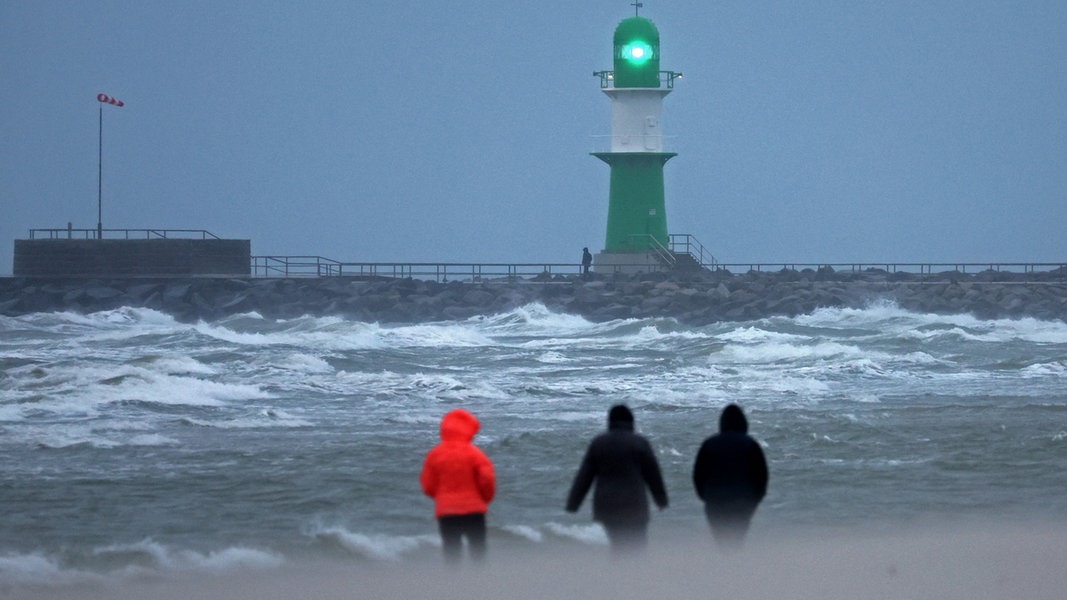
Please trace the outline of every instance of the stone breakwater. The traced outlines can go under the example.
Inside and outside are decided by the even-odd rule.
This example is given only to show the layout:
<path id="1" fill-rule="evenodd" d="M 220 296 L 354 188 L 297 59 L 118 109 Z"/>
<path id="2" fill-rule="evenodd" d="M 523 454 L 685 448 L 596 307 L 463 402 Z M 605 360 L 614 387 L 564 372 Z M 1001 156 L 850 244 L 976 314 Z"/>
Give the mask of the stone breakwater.
<path id="1" fill-rule="evenodd" d="M 87 313 L 124 307 L 143 307 L 165 312 L 184 322 L 209 321 L 235 314 L 255 312 L 269 319 L 335 315 L 367 322 L 402 323 L 465 319 L 473 316 L 506 312 L 531 303 L 541 303 L 553 311 L 579 315 L 594 321 L 628 318 L 671 317 L 690 325 L 804 314 L 825 306 L 858 308 L 888 300 L 909 311 L 948 314 L 970 313 L 982 319 L 1027 317 L 1067 321 L 1067 268 L 1035 273 L 984 272 L 975 274 L 952 272 L 934 274 L 887 273 L 883 271 L 834 272 L 829 269 L 732 274 L 724 271 L 671 274 L 659 273 L 611 277 L 600 275 L 583 277 L 544 274 L 536 278 L 513 281 L 438 282 L 407 279 L 310 278 L 290 279 L 242 278 L 0 278 L 0 315 L 13 316 L 38 312 L 66 311 Z"/>

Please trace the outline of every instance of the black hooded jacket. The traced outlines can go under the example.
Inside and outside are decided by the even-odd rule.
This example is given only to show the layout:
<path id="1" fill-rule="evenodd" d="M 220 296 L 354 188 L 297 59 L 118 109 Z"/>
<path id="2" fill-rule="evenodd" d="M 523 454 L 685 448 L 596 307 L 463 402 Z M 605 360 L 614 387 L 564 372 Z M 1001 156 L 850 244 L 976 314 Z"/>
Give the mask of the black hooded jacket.
<path id="1" fill-rule="evenodd" d="M 731 404 L 724 409 L 720 419 L 720 432 L 706 439 L 698 452 L 693 470 L 693 482 L 697 495 L 709 506 L 742 503 L 755 507 L 765 495 L 768 481 L 768 468 L 760 444 L 747 434 L 748 426 L 747 420 L 739 407 Z"/>
<path id="2" fill-rule="evenodd" d="M 634 432 L 632 417 L 628 420 L 610 420 L 608 431 L 595 437 L 590 444 L 571 487 L 566 506 L 567 512 L 577 512 L 590 487 L 596 482 L 593 498 L 593 519 L 607 525 L 638 525 L 647 523 L 650 519 L 646 485 L 659 509 L 667 507 L 668 498 L 659 466 L 650 444 L 644 437 Z"/>

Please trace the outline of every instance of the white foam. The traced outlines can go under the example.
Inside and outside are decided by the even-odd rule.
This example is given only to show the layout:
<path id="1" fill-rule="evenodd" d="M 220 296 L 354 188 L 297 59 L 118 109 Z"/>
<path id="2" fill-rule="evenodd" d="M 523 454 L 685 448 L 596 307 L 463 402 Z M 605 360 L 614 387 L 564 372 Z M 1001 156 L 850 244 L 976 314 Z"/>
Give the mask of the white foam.
<path id="1" fill-rule="evenodd" d="M 223 571 L 231 571 L 237 569 L 269 569 L 279 567 L 285 562 L 282 557 L 274 553 L 250 548 L 238 547 L 233 547 L 211 552 L 206 555 L 190 551 L 183 551 L 180 556 L 182 565 L 190 565 L 184 569 L 218 572 Z"/>
<path id="2" fill-rule="evenodd" d="M 470 347 L 491 346 L 495 343 L 479 330 L 479 321 L 459 323 L 448 322 L 393 326 L 344 320 L 337 317 L 303 317 L 292 321 L 268 321 L 245 323 L 230 321 L 196 324 L 196 330 L 201 334 L 233 344 L 256 347 L 287 346 L 342 351 L 405 347 Z M 239 325 L 254 331 L 239 331 L 233 328 Z"/>
<path id="3" fill-rule="evenodd" d="M 1042 377 L 1055 377 L 1057 378 L 1067 376 L 1067 361 L 1053 361 L 1049 362 L 1029 365 L 1021 369 L 1021 374 L 1025 377 L 1031 378 Z"/>
<path id="4" fill-rule="evenodd" d="M 124 307 L 117 309 L 81 315 L 74 313 L 54 313 L 40 319 L 36 323 L 42 330 L 63 334 L 80 344 L 93 345 L 102 342 L 121 341 L 147 335 L 154 335 L 172 333 L 187 329 L 188 326 L 180 324 L 167 314 L 150 309 Z"/>
<path id="5" fill-rule="evenodd" d="M 85 580 L 99 578 L 82 571 L 66 569 L 62 568 L 54 559 L 36 553 L 27 555 L 13 554 L 0 555 L 0 591 L 7 585 L 52 585 L 56 586 L 74 584 Z"/>
<path id="6" fill-rule="evenodd" d="M 194 328 L 203 335 L 238 345 L 259 346 L 266 346 L 274 344 L 302 345 L 298 339 L 293 336 L 285 334 L 246 333 L 235 331 L 224 326 L 199 322 Z"/>
<path id="7" fill-rule="evenodd" d="M 889 300 L 881 299 L 862 308 L 838 308 L 824 307 L 818 308 L 810 313 L 796 316 L 792 320 L 798 324 L 806 326 L 835 328 L 868 326 L 874 324 L 886 325 L 888 322 L 924 318 L 936 317 L 936 315 L 910 312 L 900 308 L 896 303 Z"/>
<path id="8" fill-rule="evenodd" d="M 309 427 L 314 424 L 306 419 L 292 415 L 283 410 L 267 408 L 259 410 L 256 414 L 243 416 L 234 418 L 209 420 L 193 418 L 185 418 L 184 421 L 192 425 L 226 430 L 231 429 L 236 430 L 270 428 L 296 428 Z"/>
<path id="9" fill-rule="evenodd" d="M 588 331 L 597 326 L 579 315 L 552 312 L 541 303 L 531 303 L 508 312 L 488 317 L 475 317 L 467 322 L 476 324 L 484 331 L 492 335 L 503 335 L 521 334 L 528 335 L 547 332 L 561 336 Z"/>
<path id="10" fill-rule="evenodd" d="M 281 368 L 291 370 L 299 373 L 310 374 L 322 374 L 331 373 L 335 370 L 327 361 L 317 356 L 303 353 L 294 353 L 289 355 L 277 366 Z"/>
<path id="11" fill-rule="evenodd" d="M 150 447 L 157 446 L 172 446 L 179 445 L 178 441 L 172 438 L 158 434 L 143 434 L 137 435 L 130 438 L 126 445 Z"/>
<path id="12" fill-rule="evenodd" d="M 770 342 L 789 342 L 807 339 L 805 336 L 771 331 L 752 326 L 745 326 L 736 328 L 718 335 L 716 338 L 723 341 L 745 344 L 762 344 Z"/>
<path id="13" fill-rule="evenodd" d="M 441 419 L 441 415 L 437 412 L 432 413 L 426 412 L 424 413 L 408 411 L 400 414 L 391 415 L 386 418 L 390 421 L 397 423 L 413 425 L 433 425 L 439 423 Z"/>
<path id="14" fill-rule="evenodd" d="M 999 320 L 994 322 L 997 330 L 1001 331 L 1015 339 L 1029 342 L 1045 344 L 1067 344 L 1067 323 L 1060 321 L 1042 321 L 1031 318 L 1022 318 L 1015 320 Z"/>
<path id="15" fill-rule="evenodd" d="M 423 373 L 403 374 L 387 371 L 371 373 L 340 371 L 337 375 L 340 382 L 349 388 L 357 387 L 367 393 L 379 394 L 384 397 L 408 400 L 412 397 L 430 398 L 460 403 L 472 400 L 508 400 L 510 395 L 483 377 L 465 377 L 435 373 Z"/>
<path id="16" fill-rule="evenodd" d="M 556 522 L 550 522 L 546 524 L 546 529 L 553 534 L 560 537 L 574 540 L 589 544 L 598 545 L 608 545 L 608 540 L 607 535 L 603 528 L 597 523 L 583 524 L 564 524 Z"/>
<path id="17" fill-rule="evenodd" d="M 561 353 L 554 351 L 546 351 L 537 357 L 536 360 L 541 363 L 548 364 L 561 364 L 573 361 Z"/>
<path id="18" fill-rule="evenodd" d="M 380 332 L 381 339 L 390 347 L 473 347 L 492 346 L 497 345 L 494 341 L 468 324 L 436 324 L 401 326 L 393 328 L 383 328 Z"/>
<path id="19" fill-rule="evenodd" d="M 190 357 L 181 355 L 168 355 L 157 358 L 148 365 L 148 368 L 170 375 L 193 375 L 210 376 L 217 374 L 217 370 Z"/>
<path id="20" fill-rule="evenodd" d="M 551 408 L 550 411 L 552 421 L 567 423 L 584 423 L 593 422 L 598 423 L 602 422 L 606 415 L 607 405 L 602 409 L 585 411 L 571 410 L 563 408 Z M 543 414 L 531 415 L 533 414 L 517 414 L 516 417 L 521 419 L 530 417 L 539 419 L 543 418 Z"/>
<path id="21" fill-rule="evenodd" d="M 220 572 L 247 569 L 275 568 L 284 564 L 284 559 L 276 553 L 244 547 L 231 547 L 205 554 L 190 550 L 173 550 L 150 539 L 146 539 L 136 543 L 111 545 L 94 549 L 93 555 L 98 557 L 119 556 L 131 560 L 130 564 L 137 564 L 145 559 L 154 568 L 166 571 L 179 571 Z"/>
<path id="22" fill-rule="evenodd" d="M 399 559 L 426 543 L 432 543 L 428 536 L 396 536 L 376 534 L 369 535 L 351 532 L 342 527 L 333 526 L 317 528 L 310 533 L 317 539 L 330 542 L 356 555 L 370 559 L 394 561 Z"/>
<path id="23" fill-rule="evenodd" d="M 1058 320 L 1044 321 L 1028 317 L 1013 319 L 981 319 L 967 313 L 945 315 L 941 314 L 910 312 L 902 309 L 890 301 L 880 301 L 865 308 L 821 308 L 808 315 L 797 316 L 794 320 L 799 325 L 836 329 L 855 327 L 862 327 L 902 337 L 924 340 L 950 335 L 969 341 L 1003 342 L 1015 339 L 1035 343 L 1062 344 L 1067 342 L 1067 323 Z"/>
<path id="24" fill-rule="evenodd" d="M 114 440 L 101 436 L 92 435 L 88 433 L 81 434 L 73 431 L 53 427 L 48 430 L 39 433 L 40 437 L 35 443 L 42 448 L 57 449 L 71 448 L 82 446 L 89 446 L 94 448 L 105 449 L 115 448 L 123 445 Z"/>
<path id="25" fill-rule="evenodd" d="M 150 382 L 143 386 L 131 385 L 132 389 L 122 390 L 133 399 L 140 399 L 165 404 L 203 406 L 221 406 L 231 401 L 269 398 L 270 394 L 262 390 L 258 385 L 226 383 L 182 377 L 168 377 Z"/>
<path id="26" fill-rule="evenodd" d="M 27 365 L 10 371 L 17 379 L 14 393 L 3 392 L 19 404 L 17 409 L 6 408 L 1 416 L 7 420 L 20 420 L 31 414 L 49 413 L 60 416 L 81 418 L 98 416 L 108 406 L 116 403 L 141 402 L 179 406 L 220 407 L 232 402 L 268 398 L 269 394 L 253 383 L 232 383 L 202 378 L 203 371 L 211 371 L 194 360 L 168 359 L 135 364 L 113 364 L 94 356 L 91 362 L 58 360 L 53 367 Z M 201 372 L 189 374 L 189 370 Z"/>
<path id="27" fill-rule="evenodd" d="M 712 360 L 725 362 L 756 363 L 793 362 L 803 360 L 825 360 L 860 359 L 868 357 L 868 353 L 855 346 L 832 342 L 819 342 L 812 344 L 799 344 L 770 342 L 757 345 L 728 345 L 718 353 L 711 355 Z"/>
<path id="28" fill-rule="evenodd" d="M 0 555 L 0 591 L 9 586 L 63 587 L 88 583 L 101 584 L 116 576 L 123 578 L 131 577 L 138 578 L 149 573 L 185 572 L 224 573 L 247 570 L 274 569 L 284 564 L 284 558 L 272 552 L 244 547 L 232 547 L 204 554 L 190 550 L 173 550 L 149 539 L 137 543 L 110 545 L 93 549 L 92 556 L 107 563 L 108 569 L 101 573 L 63 566 L 59 560 L 39 553 Z"/>
<path id="29" fill-rule="evenodd" d="M 542 533 L 536 528 L 524 525 L 504 525 L 501 529 L 516 536 L 530 541 L 539 543 L 542 542 L 544 537 Z"/>
<path id="30" fill-rule="evenodd" d="M 814 378 L 786 377 L 780 377 L 769 382 L 769 388 L 775 392 L 793 394 L 813 400 L 826 395 L 831 391 L 830 385 L 824 381 Z"/>
<path id="31" fill-rule="evenodd" d="M 35 425 L 21 428 L 8 436 L 8 441 L 56 450 L 83 446 L 99 449 L 111 449 L 131 446 L 152 447 L 175 446 L 180 444 L 177 440 L 158 433 L 139 433 L 135 431 L 149 428 L 147 423 L 133 423 L 125 430 L 115 427 L 94 427 L 87 423 L 61 423 L 59 424 Z"/>

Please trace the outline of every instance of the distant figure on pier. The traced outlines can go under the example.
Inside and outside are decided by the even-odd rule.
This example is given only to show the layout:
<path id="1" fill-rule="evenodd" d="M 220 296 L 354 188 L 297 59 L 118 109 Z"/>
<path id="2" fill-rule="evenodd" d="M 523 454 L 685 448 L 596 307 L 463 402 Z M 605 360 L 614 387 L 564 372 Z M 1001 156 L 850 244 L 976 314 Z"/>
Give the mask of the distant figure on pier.
<path id="1" fill-rule="evenodd" d="M 583 247 L 582 265 L 583 275 L 588 275 L 590 268 L 593 258 L 587 247 Z"/>
<path id="2" fill-rule="evenodd" d="M 573 482 L 566 504 L 567 512 L 576 512 L 591 486 L 596 482 L 592 507 L 594 520 L 600 522 L 606 531 L 614 554 L 643 549 L 647 543 L 647 526 L 650 519 L 648 491 L 661 511 L 668 506 L 668 497 L 656 457 L 647 439 L 634 432 L 634 415 L 624 404 L 610 408 L 607 432 L 598 435 L 591 442 Z"/>
<path id="3" fill-rule="evenodd" d="M 722 412 L 720 418 L 720 432 L 707 438 L 703 443 L 696 457 L 692 476 L 696 493 L 705 504 L 705 514 L 716 542 L 724 549 L 740 548 L 758 505 L 765 495 L 768 481 L 768 469 L 763 452 L 758 442 L 747 434 L 748 422 L 741 408 L 735 404 L 729 404 Z"/>
<path id="4" fill-rule="evenodd" d="M 480 426 L 478 419 L 465 409 L 455 409 L 444 415 L 440 428 L 441 442 L 427 454 L 420 477 L 421 486 L 425 494 L 435 500 L 435 516 L 438 522 L 446 562 L 455 563 L 462 557 L 462 538 L 466 538 L 470 557 L 475 560 L 483 560 L 486 553 L 486 515 L 489 503 L 494 499 L 496 483 L 493 463 L 472 441 Z"/>

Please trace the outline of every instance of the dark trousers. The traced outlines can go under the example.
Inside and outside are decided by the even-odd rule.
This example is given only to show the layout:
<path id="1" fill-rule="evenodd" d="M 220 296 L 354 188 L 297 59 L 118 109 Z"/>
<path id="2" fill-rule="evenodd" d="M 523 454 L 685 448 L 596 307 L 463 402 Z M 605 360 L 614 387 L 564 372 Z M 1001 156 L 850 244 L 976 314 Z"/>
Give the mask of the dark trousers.
<path id="1" fill-rule="evenodd" d="M 462 551 L 462 538 L 466 537 L 469 555 L 474 560 L 483 560 L 486 553 L 486 539 L 487 535 L 485 513 L 472 513 L 461 515 L 446 515 L 438 518 L 439 527 L 445 559 L 449 562 L 456 562 L 461 559 Z"/>
<path id="2" fill-rule="evenodd" d="M 705 505 L 705 514 L 715 540 L 723 549 L 739 549 L 742 545 L 757 505 L 747 501 L 740 501 L 736 502 L 710 503 Z"/>
<path id="3" fill-rule="evenodd" d="M 648 541 L 647 528 L 647 523 L 602 523 L 609 540 L 613 556 L 624 556 L 628 554 L 642 552 L 647 546 Z"/>

